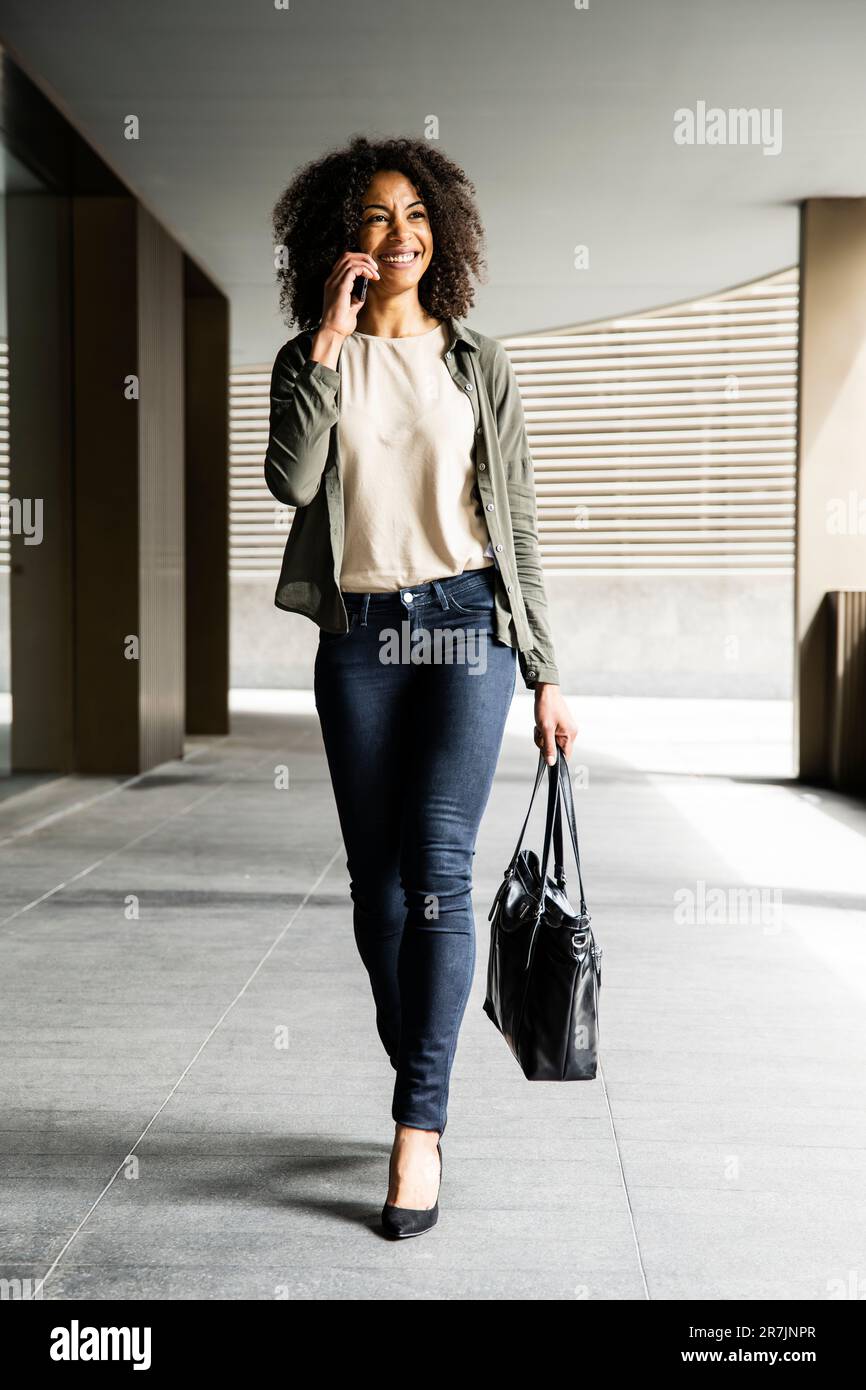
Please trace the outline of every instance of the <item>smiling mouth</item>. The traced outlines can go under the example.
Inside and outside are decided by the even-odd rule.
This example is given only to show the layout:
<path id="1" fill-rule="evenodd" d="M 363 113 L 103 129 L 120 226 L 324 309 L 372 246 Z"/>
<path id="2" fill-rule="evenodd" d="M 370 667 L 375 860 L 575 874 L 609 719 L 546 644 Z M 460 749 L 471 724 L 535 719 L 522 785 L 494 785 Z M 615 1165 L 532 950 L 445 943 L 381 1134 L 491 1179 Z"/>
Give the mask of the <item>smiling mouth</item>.
<path id="1" fill-rule="evenodd" d="M 404 267 L 412 265 L 417 258 L 421 255 L 421 251 L 412 251 L 412 252 L 380 254 L 377 260 L 386 265 L 396 267 Z"/>

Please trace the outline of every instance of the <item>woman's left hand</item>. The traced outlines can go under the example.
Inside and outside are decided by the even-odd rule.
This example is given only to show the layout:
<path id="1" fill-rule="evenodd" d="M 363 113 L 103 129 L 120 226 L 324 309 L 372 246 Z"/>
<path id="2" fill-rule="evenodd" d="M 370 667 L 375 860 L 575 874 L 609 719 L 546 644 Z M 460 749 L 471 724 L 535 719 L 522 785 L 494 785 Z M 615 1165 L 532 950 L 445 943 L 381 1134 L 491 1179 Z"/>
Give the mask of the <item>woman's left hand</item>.
<path id="1" fill-rule="evenodd" d="M 564 756 L 568 759 L 578 731 L 558 684 L 540 683 L 535 685 L 535 739 L 537 747 L 543 750 L 547 764 L 555 764 L 557 760 L 557 746 L 563 750 Z"/>

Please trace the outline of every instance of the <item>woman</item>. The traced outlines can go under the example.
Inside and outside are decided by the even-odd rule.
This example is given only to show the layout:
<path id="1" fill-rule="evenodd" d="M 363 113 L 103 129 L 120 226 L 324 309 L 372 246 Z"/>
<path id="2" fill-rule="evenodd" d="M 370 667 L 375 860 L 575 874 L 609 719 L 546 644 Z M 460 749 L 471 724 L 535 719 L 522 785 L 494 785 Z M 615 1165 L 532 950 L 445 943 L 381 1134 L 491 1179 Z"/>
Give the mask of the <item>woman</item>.
<path id="1" fill-rule="evenodd" d="M 424 140 L 358 138 L 300 171 L 274 208 L 283 308 L 303 330 L 281 348 L 273 368 L 266 481 L 275 498 L 297 508 L 285 552 L 275 603 L 311 617 L 321 628 L 314 670 L 315 699 L 347 856 L 357 948 L 370 977 L 379 1035 L 396 1073 L 392 1114 L 395 1132 L 382 1225 L 390 1237 L 416 1236 L 436 1223 L 450 1072 L 476 961 L 470 873 L 478 829 L 489 795 L 519 663 L 524 681 L 535 693 L 535 741 L 555 763 L 557 743 L 569 757 L 576 730 L 559 689 L 539 558 L 532 467 L 515 376 L 502 346 L 463 324 L 480 270 L 482 231 L 472 185 L 462 170 Z"/>

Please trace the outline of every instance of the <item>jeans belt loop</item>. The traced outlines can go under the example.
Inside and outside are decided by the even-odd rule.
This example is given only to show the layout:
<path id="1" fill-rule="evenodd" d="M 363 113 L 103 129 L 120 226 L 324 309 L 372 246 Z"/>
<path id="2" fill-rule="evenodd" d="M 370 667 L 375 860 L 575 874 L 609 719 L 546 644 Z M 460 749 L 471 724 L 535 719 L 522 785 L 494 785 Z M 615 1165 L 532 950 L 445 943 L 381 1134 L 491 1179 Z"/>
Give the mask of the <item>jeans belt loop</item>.
<path id="1" fill-rule="evenodd" d="M 365 627 L 367 624 L 367 619 L 370 600 L 370 592 L 364 594 L 361 612 L 360 625 Z"/>
<path id="2" fill-rule="evenodd" d="M 433 580 L 433 587 L 441 607 L 446 611 L 450 606 L 448 598 L 441 584 L 438 580 Z"/>

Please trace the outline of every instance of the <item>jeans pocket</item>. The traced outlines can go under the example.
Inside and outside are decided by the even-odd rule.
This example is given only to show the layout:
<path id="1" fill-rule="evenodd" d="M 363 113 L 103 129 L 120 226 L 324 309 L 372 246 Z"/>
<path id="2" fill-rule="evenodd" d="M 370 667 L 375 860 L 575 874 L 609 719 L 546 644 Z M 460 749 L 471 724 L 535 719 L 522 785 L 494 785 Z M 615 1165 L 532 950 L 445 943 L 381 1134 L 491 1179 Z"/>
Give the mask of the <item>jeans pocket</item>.
<path id="1" fill-rule="evenodd" d="M 495 607 L 495 594 L 492 586 L 484 585 L 470 588 L 460 600 L 453 594 L 448 595 L 449 608 L 453 608 L 459 615 L 474 618 L 485 618 L 493 614 Z"/>

